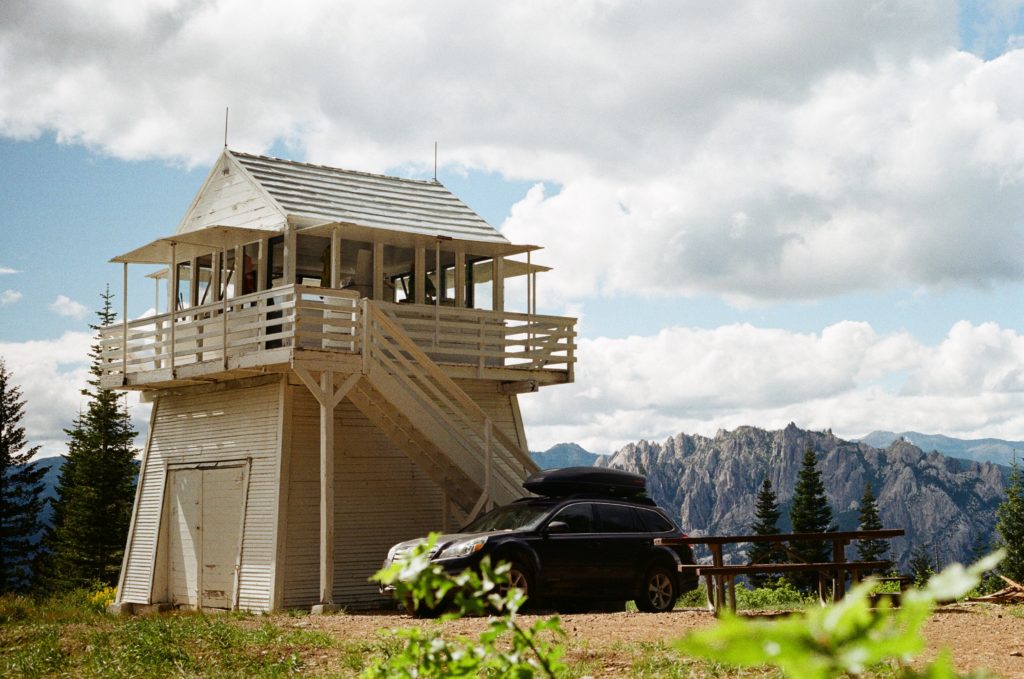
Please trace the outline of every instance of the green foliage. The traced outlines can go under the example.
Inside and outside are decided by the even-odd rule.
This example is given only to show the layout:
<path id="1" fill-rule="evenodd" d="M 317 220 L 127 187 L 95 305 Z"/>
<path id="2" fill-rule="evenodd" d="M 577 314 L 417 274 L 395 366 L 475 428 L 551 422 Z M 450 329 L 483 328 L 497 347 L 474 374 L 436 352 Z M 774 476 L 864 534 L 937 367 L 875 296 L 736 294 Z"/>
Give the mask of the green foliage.
<path id="1" fill-rule="evenodd" d="M 920 586 L 926 582 L 935 574 L 936 566 L 929 551 L 928 545 L 919 543 L 913 547 L 908 562 L 908 566 L 915 585 Z"/>
<path id="2" fill-rule="evenodd" d="M 816 465 L 817 460 L 814 450 L 807 446 L 795 488 L 790 515 L 793 533 L 818 533 L 834 530 L 832 523 L 833 515 L 826 496 L 821 474 Z M 790 550 L 804 562 L 813 563 L 831 560 L 831 543 L 824 542 L 798 541 L 790 544 Z M 813 573 L 797 573 L 790 576 L 792 582 L 801 589 L 808 591 L 817 587 L 817 576 Z"/>
<path id="3" fill-rule="evenodd" d="M 754 535 L 769 535 L 778 533 L 777 522 L 781 515 L 778 504 L 777 497 L 773 490 L 770 479 L 765 477 L 756 498 L 755 521 L 751 528 Z M 777 561 L 776 554 L 779 545 L 767 542 L 754 542 L 747 553 L 747 557 L 750 563 L 773 563 Z M 755 588 L 774 585 L 779 579 L 763 574 L 751 574 L 750 579 Z"/>
<path id="4" fill-rule="evenodd" d="M 68 453 L 57 484 L 52 528 L 48 531 L 45 540 L 49 553 L 41 568 L 40 578 L 49 590 L 64 590 L 90 586 L 94 581 L 115 586 L 121 565 L 134 499 L 135 469 L 134 460 L 136 452 L 133 443 L 136 433 L 132 427 L 127 409 L 118 394 L 99 388 L 102 369 L 101 348 L 97 341 L 90 350 L 92 379 L 81 393 L 89 399 L 86 410 L 75 419 L 72 428 L 65 431 L 69 436 Z M 116 317 L 111 307 L 112 295 L 108 292 L 102 295 L 103 305 L 98 315 L 101 324 L 89 326 L 96 330 L 113 323 Z"/>
<path id="5" fill-rule="evenodd" d="M 740 586 L 736 587 L 737 609 L 742 610 L 785 610 L 804 607 L 817 602 L 817 597 L 805 594 L 786 581 L 780 581 L 775 583 L 770 587 L 749 588 Z"/>
<path id="6" fill-rule="evenodd" d="M 876 501 L 870 481 L 867 481 L 865 486 L 859 509 L 859 530 L 879 530 L 883 528 Z M 863 561 L 875 561 L 884 559 L 885 555 L 889 548 L 888 542 L 883 539 L 868 539 L 859 541 L 856 548 L 859 559 Z"/>
<path id="7" fill-rule="evenodd" d="M 493 568 L 486 557 L 480 565 L 479 573 L 469 570 L 454 576 L 446 574 L 440 565 L 430 561 L 428 554 L 438 537 L 432 533 L 427 540 L 373 576 L 373 580 L 395 588 L 395 597 L 419 610 L 422 606 L 434 609 L 446 604 L 453 611 L 444 618 L 489 614 L 493 616 L 485 630 L 474 640 L 465 639 L 449 640 L 442 638 L 438 631 L 414 627 L 396 632 L 405 643 L 400 650 L 367 669 L 363 677 L 474 677 L 482 675 L 501 677 L 531 677 L 541 674 L 552 678 L 565 668 L 559 660 L 562 650 L 558 642 L 565 636 L 557 617 L 540 620 L 528 628 L 520 627 L 515 617 L 526 599 L 522 590 L 508 587 L 508 563 Z"/>
<path id="8" fill-rule="evenodd" d="M 712 629 L 691 633 L 677 643 L 677 648 L 687 654 L 742 667 L 775 666 L 788 676 L 809 679 L 825 679 L 882 668 L 895 661 L 905 663 L 922 651 L 925 643 L 920 630 L 932 612 L 936 601 L 959 598 L 977 585 L 982 574 L 993 567 L 1003 555 L 991 555 L 968 569 L 959 564 L 954 564 L 928 581 L 924 587 L 903 592 L 899 609 L 892 609 L 885 598 L 878 608 L 872 609 L 869 596 L 874 583 L 870 580 L 858 585 L 842 600 L 824 608 L 809 608 L 803 614 L 770 621 L 753 620 L 727 615 Z M 919 672 L 901 667 L 904 677 L 955 677 L 947 656 L 942 656 Z"/>
<path id="9" fill-rule="evenodd" d="M 336 644 L 329 635 L 314 631 L 283 629 L 267 621 L 258 623 L 249 615 L 243 621 L 231 616 L 207 616 L 193 613 L 121 618 L 96 611 L 89 601 L 97 594 L 86 590 L 73 590 L 51 598 L 35 599 L 24 596 L 0 596 L 0 677 L 60 676 L 91 677 L 139 677 L 196 676 L 238 677 L 284 677 L 307 669 L 301 658 L 302 650 L 330 648 Z"/>
<path id="10" fill-rule="evenodd" d="M 1000 566 L 1000 571 L 1006 576 L 1018 582 L 1024 582 L 1024 480 L 1015 455 L 1011 468 L 1011 472 L 1005 498 L 997 509 L 997 520 L 996 529 L 1000 538 L 1000 543 L 1007 553 L 1007 557 Z"/>
<path id="11" fill-rule="evenodd" d="M 38 447 L 26 448 L 27 442 L 24 428 L 21 424 L 25 405 L 20 388 L 15 384 L 2 359 L 0 359 L 0 593 L 26 590 L 30 582 L 31 568 L 39 549 L 35 537 L 43 527 L 39 518 L 43 503 L 42 497 L 44 468 L 31 462 L 31 458 L 37 453 Z"/>

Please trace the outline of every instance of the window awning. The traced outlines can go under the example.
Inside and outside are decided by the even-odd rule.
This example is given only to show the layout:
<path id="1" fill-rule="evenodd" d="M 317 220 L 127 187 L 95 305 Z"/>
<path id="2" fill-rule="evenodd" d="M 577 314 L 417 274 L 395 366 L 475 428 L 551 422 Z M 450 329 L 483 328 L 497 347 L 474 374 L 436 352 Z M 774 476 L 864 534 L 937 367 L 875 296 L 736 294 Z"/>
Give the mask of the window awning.
<path id="1" fill-rule="evenodd" d="M 245 244 L 265 238 L 271 233 L 266 230 L 228 226 L 211 226 L 199 230 L 159 238 L 145 245 L 111 259 L 114 263 L 160 264 L 170 264 L 173 246 L 176 258 L 180 261 Z"/>

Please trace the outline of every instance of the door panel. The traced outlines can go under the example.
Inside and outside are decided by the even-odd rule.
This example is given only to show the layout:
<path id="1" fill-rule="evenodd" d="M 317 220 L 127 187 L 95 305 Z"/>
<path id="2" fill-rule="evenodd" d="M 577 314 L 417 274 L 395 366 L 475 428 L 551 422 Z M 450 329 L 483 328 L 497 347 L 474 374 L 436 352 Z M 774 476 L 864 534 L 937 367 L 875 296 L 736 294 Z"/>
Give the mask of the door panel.
<path id="1" fill-rule="evenodd" d="M 243 466 L 225 468 L 172 470 L 169 474 L 170 506 L 168 521 L 168 592 L 171 603 L 192 607 L 231 608 L 233 604 L 236 560 L 238 556 L 242 511 L 243 488 L 245 476 Z"/>
<path id="2" fill-rule="evenodd" d="M 170 599 L 172 603 L 193 606 L 198 605 L 198 552 L 201 548 L 200 530 L 201 522 L 201 474 L 196 470 L 179 470 L 170 473 L 170 503 L 168 553 L 168 578 Z"/>

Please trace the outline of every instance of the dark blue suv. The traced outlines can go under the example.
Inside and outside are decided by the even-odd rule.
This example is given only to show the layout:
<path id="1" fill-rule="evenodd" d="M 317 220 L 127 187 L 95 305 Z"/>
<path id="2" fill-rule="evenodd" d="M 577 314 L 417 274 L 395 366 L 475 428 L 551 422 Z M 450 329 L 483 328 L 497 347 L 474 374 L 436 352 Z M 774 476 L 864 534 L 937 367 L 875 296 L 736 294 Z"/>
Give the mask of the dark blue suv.
<path id="1" fill-rule="evenodd" d="M 654 545 L 654 538 L 684 535 L 667 514 L 643 493 L 644 477 L 622 471 L 582 467 L 542 471 L 530 477 L 523 486 L 542 497 L 528 497 L 488 512 L 454 534 L 440 536 L 430 558 L 452 573 L 477 566 L 485 555 L 493 562 L 509 561 L 511 585 L 525 590 L 533 607 L 548 606 L 563 610 L 621 609 L 625 602 L 633 599 L 640 611 L 661 612 L 672 610 L 679 595 L 698 586 L 693 569 L 678 570 L 679 564 L 694 564 L 690 547 Z M 412 548 L 419 540 L 411 540 L 391 547 L 385 566 Z"/>

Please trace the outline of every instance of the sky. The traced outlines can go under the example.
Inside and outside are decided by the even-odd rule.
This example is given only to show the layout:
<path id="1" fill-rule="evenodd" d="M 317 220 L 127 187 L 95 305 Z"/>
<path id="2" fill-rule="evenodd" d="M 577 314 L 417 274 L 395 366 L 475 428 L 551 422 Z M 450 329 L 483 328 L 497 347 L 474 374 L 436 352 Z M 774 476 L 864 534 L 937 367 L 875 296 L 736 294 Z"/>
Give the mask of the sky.
<path id="1" fill-rule="evenodd" d="M 48 455 L 64 451 L 64 430 L 83 406 L 91 321 L 105 285 L 120 296 L 122 272 L 108 259 L 174 231 L 224 144 L 224 110 L 229 107 L 228 142 L 232 149 L 397 176 L 430 178 L 438 142 L 438 179 L 514 242 L 542 244 L 533 261 L 554 267 L 539 280 L 539 311 L 579 317 L 577 381 L 520 397 L 531 450 L 571 441 L 603 454 L 640 439 L 659 441 L 680 432 L 710 435 L 742 425 L 828 429 L 849 438 L 881 429 L 1024 440 L 1024 23 L 1024 2 L 632 2 L 613 0 L 514 3 L 308 0 L 292 3 L 233 0 L 9 0 L 0 6 L 0 355 L 26 395 L 28 437 Z M 140 266 L 130 282 L 129 315 L 139 317 L 152 306 L 153 290 Z M 130 400 L 133 419 L 144 432 L 149 406 Z"/>

